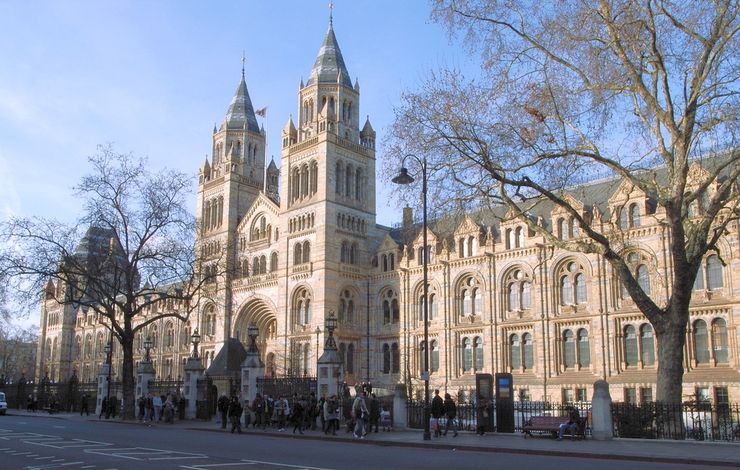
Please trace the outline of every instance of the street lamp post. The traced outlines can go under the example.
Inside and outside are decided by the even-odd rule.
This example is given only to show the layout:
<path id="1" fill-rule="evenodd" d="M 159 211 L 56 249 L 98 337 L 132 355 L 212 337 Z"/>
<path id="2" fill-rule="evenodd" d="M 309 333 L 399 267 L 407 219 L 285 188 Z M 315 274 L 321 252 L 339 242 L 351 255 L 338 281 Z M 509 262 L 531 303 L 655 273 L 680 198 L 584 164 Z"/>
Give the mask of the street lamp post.
<path id="1" fill-rule="evenodd" d="M 192 358 L 197 359 L 199 358 L 198 351 L 198 345 L 200 341 L 201 337 L 199 333 L 197 328 L 196 327 L 191 337 L 191 342 L 193 345 Z"/>
<path id="2" fill-rule="evenodd" d="M 315 330 L 316 338 L 316 375 L 318 378 L 318 370 L 319 350 L 319 338 L 321 333 L 321 329 L 318 325 Z"/>
<path id="3" fill-rule="evenodd" d="M 104 348 L 104 350 L 107 356 L 108 369 L 107 374 L 107 383 L 106 402 L 108 407 L 110 408 L 110 397 L 111 381 L 112 359 L 112 340 L 110 340 Z M 107 409 L 103 411 L 107 414 Z M 112 333 L 111 336 L 112 339 Z"/>
<path id="4" fill-rule="evenodd" d="M 427 230 L 428 226 L 427 221 L 427 161 L 425 156 L 421 159 L 415 155 L 409 154 L 402 159 L 400 173 L 391 180 L 396 184 L 406 185 L 414 182 L 414 178 L 408 173 L 408 169 L 404 165 L 406 159 L 410 157 L 420 165 L 422 178 L 422 189 L 423 219 L 422 223 L 423 237 L 423 256 L 422 260 L 423 264 L 423 303 L 424 361 L 422 375 L 424 382 L 424 429 L 423 440 L 431 440 L 430 423 L 429 384 L 429 356 L 428 333 L 428 252 Z"/>

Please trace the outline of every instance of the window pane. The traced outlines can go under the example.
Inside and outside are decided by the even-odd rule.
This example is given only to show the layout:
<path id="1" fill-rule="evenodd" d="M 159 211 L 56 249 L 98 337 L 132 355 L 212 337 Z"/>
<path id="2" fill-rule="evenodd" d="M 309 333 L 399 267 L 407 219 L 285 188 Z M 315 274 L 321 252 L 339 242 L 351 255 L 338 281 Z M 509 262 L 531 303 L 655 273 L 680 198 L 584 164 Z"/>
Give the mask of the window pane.
<path id="1" fill-rule="evenodd" d="M 399 373 L 400 367 L 400 353 L 399 348 L 397 343 L 393 343 L 391 347 L 392 361 L 392 373 Z"/>
<path id="2" fill-rule="evenodd" d="M 719 288 L 723 287 L 722 268 L 719 258 L 715 255 L 712 255 L 707 258 L 707 286 L 710 290 Z"/>
<path id="3" fill-rule="evenodd" d="M 650 366 L 654 365 L 655 360 L 654 345 L 653 330 L 651 326 L 646 324 L 641 327 L 640 333 L 640 337 L 642 354 L 642 358 L 643 366 Z"/>
<path id="4" fill-rule="evenodd" d="M 533 347 L 532 334 L 526 333 L 522 336 L 522 340 L 524 349 L 523 360 L 524 358 L 524 369 L 528 370 L 532 369 L 534 364 L 533 353 Z"/>
<path id="5" fill-rule="evenodd" d="M 578 338 L 579 342 L 578 346 L 579 363 L 581 367 L 590 367 L 590 347 L 589 342 L 588 333 L 585 329 L 581 329 L 578 333 Z"/>
<path id="6" fill-rule="evenodd" d="M 526 281 L 522 283 L 522 299 L 521 303 L 522 305 L 522 309 L 530 309 L 531 305 L 530 283 Z"/>
<path id="7" fill-rule="evenodd" d="M 697 273 L 694 283 L 693 288 L 693 290 L 704 290 L 704 271 L 701 267 Z"/>
<path id="8" fill-rule="evenodd" d="M 560 287 L 561 305 L 569 305 L 573 303 L 573 298 L 572 285 L 571 280 L 569 276 L 564 276 L 561 278 Z"/>
<path id="9" fill-rule="evenodd" d="M 508 286 L 508 311 L 514 311 L 518 309 L 517 296 L 516 288 L 516 284 L 513 283 Z"/>
<path id="10" fill-rule="evenodd" d="M 707 326 L 703 320 L 697 320 L 694 324 L 695 348 L 695 354 L 697 363 L 701 364 L 705 364 L 709 363 L 708 335 Z"/>
<path id="11" fill-rule="evenodd" d="M 587 297 L 586 289 L 585 276 L 579 273 L 575 276 L 576 292 L 576 299 L 578 304 L 586 303 Z"/>
<path id="12" fill-rule="evenodd" d="M 391 366 L 391 362 L 390 349 L 389 345 L 387 343 L 383 345 L 383 366 L 382 371 L 386 374 L 390 373 Z"/>
<path id="13" fill-rule="evenodd" d="M 429 315 L 430 319 L 435 319 L 437 316 L 437 305 L 436 298 L 434 294 L 429 295 Z"/>
<path id="14" fill-rule="evenodd" d="M 386 299 L 383 303 L 383 323 L 386 324 L 390 323 L 391 318 L 390 305 L 389 303 Z"/>
<path id="15" fill-rule="evenodd" d="M 625 361 L 627 366 L 637 366 L 638 360 L 637 341 L 635 329 L 632 325 L 625 327 L 624 347 L 625 345 Z"/>
<path id="16" fill-rule="evenodd" d="M 569 330 L 565 330 L 563 334 L 563 345 L 564 363 L 566 368 L 570 368 L 575 366 L 575 343 L 573 335 L 573 332 Z"/>
<path id="17" fill-rule="evenodd" d="M 439 350 L 438 343 L 434 340 L 431 344 L 431 349 L 430 372 L 435 372 L 439 370 Z"/>
<path id="18" fill-rule="evenodd" d="M 472 368 L 472 346 L 469 339 L 465 339 L 463 343 L 463 371 L 466 372 L 470 371 Z"/>
<path id="19" fill-rule="evenodd" d="M 640 265 L 637 270 L 637 281 L 640 286 L 645 293 L 649 295 L 650 293 L 650 285 L 648 271 L 647 267 L 644 265 Z"/>
<path id="20" fill-rule="evenodd" d="M 630 208 L 630 219 L 631 227 L 636 228 L 640 226 L 640 222 L 639 209 L 637 205 L 633 204 Z"/>
<path id="21" fill-rule="evenodd" d="M 483 345 L 481 338 L 475 338 L 475 371 L 482 371 L 484 366 Z"/>
<path id="22" fill-rule="evenodd" d="M 715 360 L 720 363 L 724 363 L 728 362 L 728 338 L 726 324 L 725 320 L 720 318 L 715 320 L 712 325 L 713 344 Z"/>
<path id="23" fill-rule="evenodd" d="M 393 299 L 391 303 L 392 315 L 392 322 L 397 324 L 400 320 L 399 308 L 399 304 L 397 299 Z"/>
<path id="24" fill-rule="evenodd" d="M 521 356 L 519 339 L 518 335 L 511 335 L 510 340 L 510 350 L 511 366 L 513 370 L 517 370 L 521 368 Z"/>

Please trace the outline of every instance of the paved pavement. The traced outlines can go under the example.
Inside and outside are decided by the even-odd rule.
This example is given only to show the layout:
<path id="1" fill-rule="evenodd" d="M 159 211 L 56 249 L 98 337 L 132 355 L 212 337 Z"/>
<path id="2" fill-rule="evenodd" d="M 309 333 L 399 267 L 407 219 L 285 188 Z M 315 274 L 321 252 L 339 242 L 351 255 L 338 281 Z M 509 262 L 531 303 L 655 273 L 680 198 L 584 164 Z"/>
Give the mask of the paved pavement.
<path id="1" fill-rule="evenodd" d="M 373 445 L 422 448 L 430 446 L 440 449 L 451 449 L 484 452 L 556 456 L 661 463 L 690 464 L 740 468 L 740 443 L 719 442 L 618 439 L 607 441 L 597 441 L 590 439 L 583 441 L 557 441 L 548 437 L 525 438 L 520 434 L 489 433 L 481 437 L 471 432 L 460 432 L 458 437 L 449 436 L 423 441 L 421 430 L 396 430 L 389 432 L 370 433 L 364 440 L 353 439 L 351 433 L 345 433 L 343 429 L 335 436 L 325 436 L 321 431 L 306 431 L 304 435 L 292 434 L 291 427 L 282 432 L 273 429 L 261 430 L 249 428 L 244 435 L 256 433 L 289 439 L 345 441 Z M 217 422 L 195 421 L 184 420 L 173 424 L 157 423 L 157 427 L 173 426 L 179 428 L 207 432 L 224 432 Z M 54 414 L 55 419 L 81 421 L 99 421 L 94 415 L 82 417 L 77 414 Z M 8 410 L 8 414 L 31 417 L 36 416 L 50 417 L 45 413 L 32 413 L 16 410 Z M 146 426 L 138 422 L 126 422 L 119 420 L 109 420 L 110 425 Z"/>

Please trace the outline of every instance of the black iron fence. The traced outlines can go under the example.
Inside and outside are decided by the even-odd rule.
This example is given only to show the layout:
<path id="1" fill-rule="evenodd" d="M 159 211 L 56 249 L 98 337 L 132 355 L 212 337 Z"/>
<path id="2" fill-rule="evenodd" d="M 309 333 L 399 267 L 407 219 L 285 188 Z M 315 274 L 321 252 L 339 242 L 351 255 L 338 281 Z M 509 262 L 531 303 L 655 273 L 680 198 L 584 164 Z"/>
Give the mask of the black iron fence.
<path id="1" fill-rule="evenodd" d="M 274 398 L 282 396 L 290 398 L 295 394 L 308 397 L 312 393 L 317 394 L 317 379 L 314 377 L 288 377 L 272 378 L 264 377 L 257 379 L 257 390 L 264 396 L 268 395 Z"/>
<path id="2" fill-rule="evenodd" d="M 688 402 L 680 404 L 671 405 L 652 403 L 637 405 L 625 403 L 612 403 L 612 412 L 615 436 L 646 439 L 697 440 L 740 442 L 740 404 L 717 404 L 706 402 Z"/>
<path id="3" fill-rule="evenodd" d="M 24 381 L 11 384 L 0 384 L 0 391 L 5 393 L 9 408 L 36 410 L 43 410 L 73 412 L 80 411 L 83 395 L 87 395 L 88 408 L 94 410 L 97 391 L 97 382 L 79 382 L 74 376 L 67 381 L 55 382 L 44 380 L 38 383 Z"/>
<path id="4" fill-rule="evenodd" d="M 514 432 L 521 432 L 524 425 L 534 416 L 549 416 L 564 417 L 566 422 L 569 410 L 565 407 L 573 407 L 577 409 L 582 417 L 587 419 L 587 433 L 590 433 L 590 403 L 584 402 L 565 404 L 531 401 L 514 401 Z M 465 402 L 456 404 L 456 412 L 455 423 L 460 430 L 477 430 L 479 414 L 475 403 Z M 408 427 L 422 429 L 424 425 L 424 402 L 413 400 L 407 402 L 407 411 Z M 489 431 L 495 431 L 498 425 L 496 417 L 496 403 L 495 401 L 486 408 L 485 428 Z M 439 421 L 440 427 L 445 427 L 447 418 L 443 416 Z"/>

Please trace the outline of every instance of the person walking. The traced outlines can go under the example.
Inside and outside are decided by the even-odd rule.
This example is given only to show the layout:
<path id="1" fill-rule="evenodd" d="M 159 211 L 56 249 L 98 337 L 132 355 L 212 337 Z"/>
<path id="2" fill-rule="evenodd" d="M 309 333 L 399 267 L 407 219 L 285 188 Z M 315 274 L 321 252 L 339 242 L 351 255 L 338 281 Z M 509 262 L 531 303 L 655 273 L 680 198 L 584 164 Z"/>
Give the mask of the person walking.
<path id="1" fill-rule="evenodd" d="M 138 398 L 137 402 L 138 412 L 138 417 L 139 421 L 141 421 L 145 420 L 146 400 L 146 398 L 142 395 Z"/>
<path id="2" fill-rule="evenodd" d="M 84 393 L 81 398 L 81 403 L 80 416 L 82 416 L 84 412 L 86 416 L 89 416 L 89 398 L 87 393 Z"/>
<path id="3" fill-rule="evenodd" d="M 116 395 L 114 395 L 110 397 L 110 398 L 108 406 L 108 412 L 106 418 L 111 417 L 114 419 L 116 418 L 118 410 L 118 399 Z"/>
<path id="4" fill-rule="evenodd" d="M 104 397 L 101 404 L 101 410 L 99 415 L 99 419 L 102 419 L 103 416 L 106 416 L 106 420 L 108 417 L 108 410 L 107 412 L 108 406 L 108 398 Z"/>
<path id="5" fill-rule="evenodd" d="M 456 415 L 457 411 L 455 402 L 451 397 L 449 393 L 446 393 L 443 405 L 444 405 L 444 413 L 446 420 L 445 429 L 443 434 L 445 437 L 452 426 L 453 432 L 453 437 L 458 437 L 458 428 L 456 422 Z"/>
<path id="6" fill-rule="evenodd" d="M 154 409 L 153 398 L 151 393 L 147 393 L 146 403 L 144 421 L 146 422 L 150 422 L 150 424 L 153 420 L 154 413 Z"/>
<path id="7" fill-rule="evenodd" d="M 161 420 L 162 416 L 163 401 L 161 396 L 157 395 L 156 394 L 153 398 L 154 416 L 154 418 L 153 418 L 155 422 L 159 422 Z"/>
<path id="8" fill-rule="evenodd" d="M 336 432 L 339 428 L 339 410 L 337 397 L 336 395 L 332 395 L 324 402 L 323 413 L 324 420 L 326 425 L 324 429 L 324 433 L 327 434 L 331 433 L 334 436 L 336 436 Z"/>
<path id="9" fill-rule="evenodd" d="M 238 430 L 238 433 L 242 433 L 241 422 L 241 417 L 243 410 L 238 398 L 239 397 L 233 396 L 232 397 L 227 408 L 228 416 L 231 422 L 231 434 Z"/>
<path id="10" fill-rule="evenodd" d="M 281 395 L 274 403 L 274 414 L 273 419 L 277 424 L 279 433 L 280 432 L 284 431 L 286 418 L 287 408 L 287 400 Z"/>
<path id="11" fill-rule="evenodd" d="M 369 413 L 366 402 L 366 392 L 362 391 L 355 399 L 352 406 L 352 411 L 356 422 L 354 432 L 353 434 L 355 438 L 363 439 L 365 434 L 365 422 L 368 417 Z"/>
<path id="12" fill-rule="evenodd" d="M 228 408 L 230 403 L 229 399 L 226 395 L 222 395 L 218 400 L 217 404 L 217 408 L 220 413 L 221 419 L 221 429 L 226 429 L 226 425 L 228 413 Z"/>
<path id="13" fill-rule="evenodd" d="M 476 434 L 482 436 L 485 434 L 486 429 L 489 418 L 488 409 L 488 401 L 484 398 L 482 394 L 477 395 L 476 410 Z"/>
<path id="14" fill-rule="evenodd" d="M 380 402 L 374 393 L 370 393 L 369 418 L 369 423 L 368 432 L 372 432 L 374 426 L 374 432 L 377 433 L 379 424 L 380 416 Z"/>
<path id="15" fill-rule="evenodd" d="M 434 431 L 434 437 L 440 437 L 441 435 L 440 429 L 439 420 L 442 416 L 444 412 L 444 403 L 442 399 L 439 394 L 440 393 L 437 388 L 434 392 L 434 397 L 431 403 L 431 409 L 430 411 L 432 416 L 430 424 Z"/>
<path id="16" fill-rule="evenodd" d="M 173 424 L 174 420 L 174 404 L 170 395 L 168 395 L 165 401 L 163 406 L 164 418 L 165 422 L 168 423 Z"/>
<path id="17" fill-rule="evenodd" d="M 293 430 L 293 434 L 295 434 L 297 429 L 302 435 L 303 433 L 305 407 L 304 405 L 305 401 L 301 396 L 301 399 L 295 401 L 292 412 L 291 417 L 291 421 L 294 426 Z"/>

